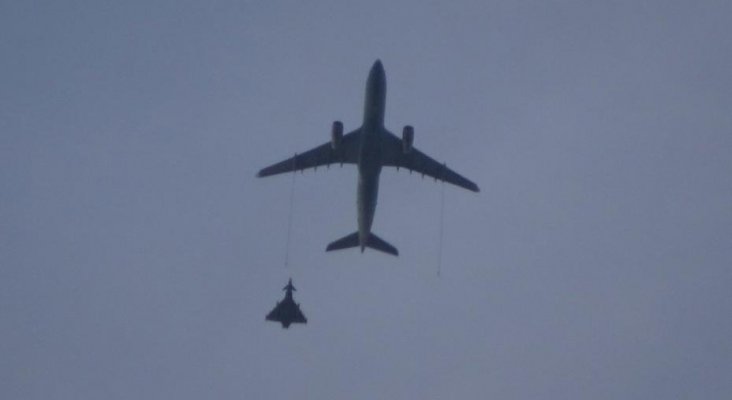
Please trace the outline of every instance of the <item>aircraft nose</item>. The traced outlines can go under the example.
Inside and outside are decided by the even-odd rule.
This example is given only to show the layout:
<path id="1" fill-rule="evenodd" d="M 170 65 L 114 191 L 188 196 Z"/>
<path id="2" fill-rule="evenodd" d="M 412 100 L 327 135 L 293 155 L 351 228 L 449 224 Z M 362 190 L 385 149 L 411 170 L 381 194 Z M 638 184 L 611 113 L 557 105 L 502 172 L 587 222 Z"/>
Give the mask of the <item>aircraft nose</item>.
<path id="1" fill-rule="evenodd" d="M 381 62 L 378 58 L 374 63 L 370 71 L 369 76 L 369 80 L 374 83 L 385 82 L 385 72 Z"/>
<path id="2" fill-rule="evenodd" d="M 380 59 L 377 59 L 374 63 L 372 67 L 372 72 L 376 72 L 379 71 L 383 73 L 384 69 L 382 63 Z"/>
<path id="3" fill-rule="evenodd" d="M 367 81 L 367 93 L 378 94 L 375 98 L 383 97 L 385 92 L 386 86 L 386 78 L 384 69 L 380 60 L 378 58 L 374 63 L 369 73 Z"/>

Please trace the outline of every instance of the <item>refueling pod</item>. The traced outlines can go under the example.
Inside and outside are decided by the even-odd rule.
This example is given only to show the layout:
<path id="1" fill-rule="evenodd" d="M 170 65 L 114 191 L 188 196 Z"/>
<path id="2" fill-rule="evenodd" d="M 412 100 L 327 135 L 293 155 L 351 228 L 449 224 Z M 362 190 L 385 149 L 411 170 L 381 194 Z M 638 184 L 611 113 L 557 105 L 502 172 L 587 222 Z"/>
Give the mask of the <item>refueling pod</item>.
<path id="1" fill-rule="evenodd" d="M 342 122 L 338 121 L 334 121 L 332 125 L 331 140 L 331 146 L 333 150 L 339 150 L 342 141 L 343 135 L 343 126 Z"/>
<path id="2" fill-rule="evenodd" d="M 409 125 L 404 126 L 402 134 L 402 149 L 404 154 L 407 154 L 411 152 L 414 139 L 414 128 Z"/>

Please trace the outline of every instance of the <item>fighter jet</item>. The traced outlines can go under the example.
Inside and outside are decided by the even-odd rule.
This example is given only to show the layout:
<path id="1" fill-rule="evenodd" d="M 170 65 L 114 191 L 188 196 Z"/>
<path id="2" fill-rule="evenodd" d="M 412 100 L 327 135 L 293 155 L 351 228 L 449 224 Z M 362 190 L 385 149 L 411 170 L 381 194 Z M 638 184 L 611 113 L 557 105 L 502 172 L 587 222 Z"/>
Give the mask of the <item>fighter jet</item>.
<path id="1" fill-rule="evenodd" d="M 277 302 L 276 307 L 266 316 L 266 320 L 279 322 L 282 324 L 282 328 L 289 328 L 290 324 L 295 323 L 307 323 L 307 320 L 299 308 L 299 304 L 295 303 L 292 294 L 292 292 L 296 290 L 292 284 L 292 280 L 290 279 L 287 286 L 282 289 L 286 291 L 285 297 L 282 302 Z"/>
<path id="2" fill-rule="evenodd" d="M 357 191 L 357 214 L 358 230 L 329 244 L 326 251 L 358 247 L 363 251 L 367 247 L 397 256 L 399 251 L 393 246 L 377 236 L 371 231 L 377 200 L 380 173 L 383 166 L 405 168 L 458 186 L 475 192 L 479 191 L 478 185 L 462 176 L 413 147 L 414 129 L 411 125 L 404 126 L 401 139 L 386 129 L 384 123 L 386 92 L 386 77 L 381 61 L 377 60 L 372 66 L 367 79 L 363 122 L 361 126 L 343 136 L 343 124 L 339 121 L 333 121 L 330 141 L 303 153 L 267 167 L 259 171 L 258 176 L 263 177 L 336 163 L 341 164 L 357 164 L 359 173 Z"/>

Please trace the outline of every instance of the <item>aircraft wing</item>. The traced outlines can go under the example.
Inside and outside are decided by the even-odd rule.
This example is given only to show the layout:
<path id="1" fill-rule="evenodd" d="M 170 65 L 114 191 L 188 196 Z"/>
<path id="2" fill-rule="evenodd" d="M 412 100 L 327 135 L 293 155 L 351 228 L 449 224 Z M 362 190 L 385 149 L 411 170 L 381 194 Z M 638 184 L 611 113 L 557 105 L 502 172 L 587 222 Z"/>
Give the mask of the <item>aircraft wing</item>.
<path id="1" fill-rule="evenodd" d="M 307 323 L 307 319 L 301 311 L 299 307 L 299 305 L 298 304 L 296 308 L 294 311 L 293 315 L 293 319 L 292 319 L 294 323 Z"/>
<path id="2" fill-rule="evenodd" d="M 342 140 L 338 149 L 333 149 L 331 142 L 325 143 L 310 150 L 269 166 L 260 170 L 257 175 L 259 177 L 264 177 L 283 173 L 296 171 L 336 163 L 345 163 L 356 164 L 358 161 L 358 148 L 360 144 L 360 128 L 343 136 Z"/>
<path id="3" fill-rule="evenodd" d="M 278 302 L 276 307 L 266 315 L 266 320 L 273 321 L 279 321 L 282 319 L 281 315 L 281 311 L 282 309 L 279 302 Z"/>
<path id="4" fill-rule="evenodd" d="M 275 308 L 269 313 L 267 315 L 265 320 L 290 323 L 308 323 L 306 318 L 300 309 L 298 304 L 291 300 L 285 300 L 281 302 L 278 302 Z"/>
<path id="5" fill-rule="evenodd" d="M 417 172 L 455 185 L 475 192 L 479 192 L 478 186 L 473 182 L 433 159 L 417 149 L 413 147 L 410 152 L 404 154 L 402 140 L 392 133 L 387 131 L 386 138 L 382 145 L 383 155 L 383 165 L 409 169 Z"/>

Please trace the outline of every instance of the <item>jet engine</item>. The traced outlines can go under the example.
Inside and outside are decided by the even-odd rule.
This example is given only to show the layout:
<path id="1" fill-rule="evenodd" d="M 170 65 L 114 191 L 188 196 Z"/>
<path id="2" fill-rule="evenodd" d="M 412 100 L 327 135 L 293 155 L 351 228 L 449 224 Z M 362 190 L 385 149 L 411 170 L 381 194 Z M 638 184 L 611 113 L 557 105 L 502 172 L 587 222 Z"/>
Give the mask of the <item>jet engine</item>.
<path id="1" fill-rule="evenodd" d="M 414 128 L 408 125 L 403 127 L 402 140 L 403 154 L 407 154 L 411 152 L 414 138 Z"/>
<path id="2" fill-rule="evenodd" d="M 334 121 L 332 125 L 331 140 L 331 146 L 333 150 L 338 150 L 341 144 L 343 136 L 343 126 L 342 122 L 338 121 Z"/>

